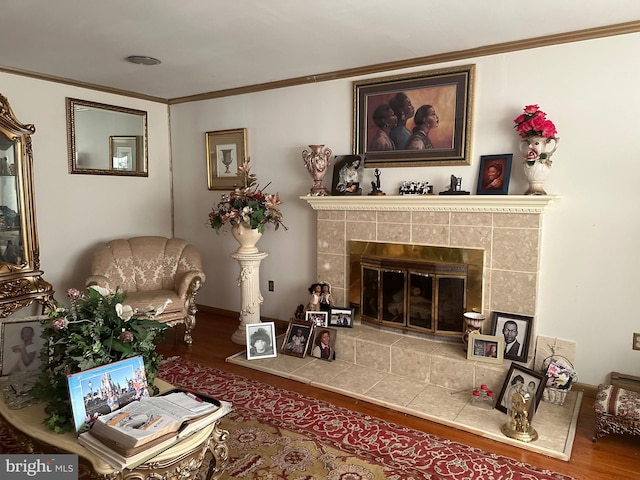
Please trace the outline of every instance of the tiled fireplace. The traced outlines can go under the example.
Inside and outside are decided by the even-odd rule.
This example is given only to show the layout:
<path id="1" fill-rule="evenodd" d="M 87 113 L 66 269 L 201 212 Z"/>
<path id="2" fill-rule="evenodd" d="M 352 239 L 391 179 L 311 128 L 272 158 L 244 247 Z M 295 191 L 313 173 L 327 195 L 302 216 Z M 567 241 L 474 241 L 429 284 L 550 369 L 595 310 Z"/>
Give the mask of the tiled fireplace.
<path id="1" fill-rule="evenodd" d="M 303 197 L 317 213 L 317 279 L 331 283 L 333 296 L 337 305 L 349 305 L 350 284 L 349 241 L 378 242 L 483 249 L 485 253 L 482 312 L 489 317 L 492 311 L 508 312 L 536 317 L 536 298 L 542 227 L 542 214 L 555 196 L 376 196 L 344 197 L 329 196 L 319 197 L 309 196 Z M 485 330 L 489 327 L 489 322 L 485 322 Z"/>

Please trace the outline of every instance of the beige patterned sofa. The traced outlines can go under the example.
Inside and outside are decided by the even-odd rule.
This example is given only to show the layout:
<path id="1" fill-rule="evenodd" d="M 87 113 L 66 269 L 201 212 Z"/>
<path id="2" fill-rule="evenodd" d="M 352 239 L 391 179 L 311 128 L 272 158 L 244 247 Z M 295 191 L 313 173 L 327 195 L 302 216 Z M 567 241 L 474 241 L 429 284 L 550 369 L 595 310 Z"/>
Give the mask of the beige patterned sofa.
<path id="1" fill-rule="evenodd" d="M 164 312 L 156 317 L 157 320 L 170 326 L 185 324 L 184 341 L 188 344 L 192 343 L 191 333 L 195 326 L 197 308 L 195 302 L 195 296 L 205 280 L 200 254 L 193 245 L 179 238 L 168 238 L 157 236 L 142 236 L 125 239 L 114 239 L 98 248 L 94 254 L 90 275 L 86 280 L 86 285 L 97 285 L 113 290 L 117 287 L 127 291 L 126 303 L 139 310 L 149 310 L 163 304 L 167 298 L 171 300 Z"/>

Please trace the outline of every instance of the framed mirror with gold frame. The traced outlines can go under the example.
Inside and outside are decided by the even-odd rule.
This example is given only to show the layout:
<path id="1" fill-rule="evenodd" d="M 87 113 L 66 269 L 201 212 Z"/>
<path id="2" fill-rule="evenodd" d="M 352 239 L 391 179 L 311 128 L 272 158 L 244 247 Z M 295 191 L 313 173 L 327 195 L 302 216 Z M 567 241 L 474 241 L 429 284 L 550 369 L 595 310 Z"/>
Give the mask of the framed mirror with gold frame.
<path id="1" fill-rule="evenodd" d="M 66 99 L 69 172 L 73 174 L 88 174 L 148 177 L 147 132 L 147 112 L 139 110 L 71 98 Z"/>

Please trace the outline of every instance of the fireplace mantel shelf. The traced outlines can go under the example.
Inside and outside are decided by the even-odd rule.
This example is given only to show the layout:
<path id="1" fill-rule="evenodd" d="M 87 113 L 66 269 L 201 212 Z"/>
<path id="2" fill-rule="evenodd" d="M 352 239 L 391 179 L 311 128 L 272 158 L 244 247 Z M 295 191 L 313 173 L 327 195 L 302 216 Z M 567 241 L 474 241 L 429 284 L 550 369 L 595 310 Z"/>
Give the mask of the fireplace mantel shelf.
<path id="1" fill-rule="evenodd" d="M 299 198 L 308 202 L 314 210 L 365 210 L 388 211 L 449 211 L 472 212 L 521 213 L 542 213 L 554 201 L 561 197 L 553 195 L 396 195 L 372 196 L 314 196 L 308 195 Z"/>

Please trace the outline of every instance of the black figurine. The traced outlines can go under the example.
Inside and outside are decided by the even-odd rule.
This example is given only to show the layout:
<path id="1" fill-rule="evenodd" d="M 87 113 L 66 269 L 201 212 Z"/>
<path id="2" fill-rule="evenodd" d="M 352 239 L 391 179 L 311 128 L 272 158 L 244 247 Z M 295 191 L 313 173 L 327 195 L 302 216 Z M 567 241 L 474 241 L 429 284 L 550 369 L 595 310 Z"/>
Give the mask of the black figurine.
<path id="1" fill-rule="evenodd" d="M 368 194 L 371 195 L 386 195 L 385 193 L 381 191 L 380 186 L 380 177 L 381 173 L 379 169 L 376 168 L 374 171 L 374 175 L 376 179 L 376 181 L 375 182 L 371 181 L 372 191 Z"/>

